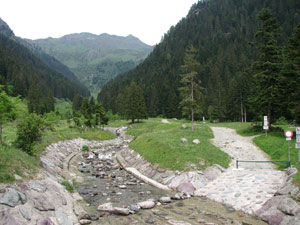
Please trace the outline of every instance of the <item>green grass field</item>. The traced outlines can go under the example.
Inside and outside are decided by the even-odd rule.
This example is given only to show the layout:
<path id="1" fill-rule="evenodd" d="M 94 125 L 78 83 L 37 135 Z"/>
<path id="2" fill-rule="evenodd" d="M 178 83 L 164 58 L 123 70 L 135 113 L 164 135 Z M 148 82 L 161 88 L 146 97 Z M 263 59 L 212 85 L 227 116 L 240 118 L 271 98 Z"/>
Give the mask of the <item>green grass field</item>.
<path id="1" fill-rule="evenodd" d="M 132 135 L 136 138 L 134 140 L 130 145 L 130 147 L 142 155 L 146 159 L 153 164 L 157 164 L 162 167 L 174 170 L 182 170 L 180 171 L 189 170 L 194 168 L 203 169 L 214 164 L 219 164 L 225 167 L 228 167 L 230 160 L 229 156 L 210 143 L 210 141 L 213 137 L 212 132 L 208 126 L 201 124 L 197 124 L 194 131 L 191 130 L 191 127 L 189 123 L 187 129 L 180 129 L 184 121 L 170 120 L 171 124 L 163 124 L 160 119 L 149 119 L 137 124 L 133 125 L 133 127 L 127 131 L 127 134 Z M 192 139 L 198 139 L 202 142 L 197 145 L 192 143 Z M 186 138 L 189 143 L 181 143 L 180 138 Z"/>

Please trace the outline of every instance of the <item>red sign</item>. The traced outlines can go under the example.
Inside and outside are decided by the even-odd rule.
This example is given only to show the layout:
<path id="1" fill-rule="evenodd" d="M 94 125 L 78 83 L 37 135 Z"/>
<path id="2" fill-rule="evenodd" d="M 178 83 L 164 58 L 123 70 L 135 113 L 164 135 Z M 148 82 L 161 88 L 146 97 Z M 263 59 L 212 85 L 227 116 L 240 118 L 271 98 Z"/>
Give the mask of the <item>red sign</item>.
<path id="1" fill-rule="evenodd" d="M 291 138 L 293 136 L 293 132 L 289 130 L 285 131 L 285 134 L 286 138 Z"/>

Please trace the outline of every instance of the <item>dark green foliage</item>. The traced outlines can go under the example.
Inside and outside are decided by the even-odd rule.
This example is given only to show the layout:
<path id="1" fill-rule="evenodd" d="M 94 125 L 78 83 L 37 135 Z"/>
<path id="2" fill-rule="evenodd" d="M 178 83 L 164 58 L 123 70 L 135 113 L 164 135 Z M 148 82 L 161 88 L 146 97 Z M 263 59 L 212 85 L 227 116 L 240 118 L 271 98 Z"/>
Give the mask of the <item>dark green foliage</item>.
<path id="1" fill-rule="evenodd" d="M 33 81 L 32 85 L 30 87 L 27 98 L 28 98 L 28 109 L 29 113 L 44 114 L 55 110 L 54 102 L 55 104 L 55 101 L 52 93 L 49 89 L 47 94 L 45 93 L 44 92 L 39 85 L 39 82 Z"/>
<path id="2" fill-rule="evenodd" d="M 107 117 L 106 112 L 103 106 L 102 105 L 97 103 L 94 107 L 95 113 L 95 125 L 107 125 L 109 120 L 108 115 Z"/>
<path id="3" fill-rule="evenodd" d="M 23 97 L 27 97 L 31 87 L 35 86 L 34 82 L 39 86 L 42 91 L 43 97 L 47 98 L 48 92 L 52 92 L 55 98 L 67 98 L 72 99 L 78 93 L 87 96 L 88 92 L 80 87 L 75 83 L 56 71 L 50 68 L 36 57 L 25 47 L 16 41 L 7 37 L 0 32 L 0 83 L 6 86 L 13 85 L 13 95 L 20 95 Z"/>
<path id="4" fill-rule="evenodd" d="M 3 86 L 0 85 L 0 146 L 2 143 L 2 125 L 4 121 L 10 118 L 16 117 L 15 116 L 15 110 L 14 105 L 10 98 L 9 97 L 3 89 Z"/>
<path id="5" fill-rule="evenodd" d="M 82 103 L 83 99 L 81 95 L 80 94 L 76 94 L 73 99 L 72 110 L 75 111 L 75 112 L 80 110 Z"/>
<path id="6" fill-rule="evenodd" d="M 294 31 L 289 39 L 286 49 L 285 54 L 286 52 L 284 63 L 284 70 L 283 72 L 286 78 L 285 83 L 286 81 L 287 86 L 285 94 L 285 98 L 288 98 L 289 102 L 288 108 L 290 109 L 294 119 L 295 119 L 297 124 L 300 124 L 300 105 L 299 101 L 300 97 L 300 24 L 298 24 Z"/>
<path id="7" fill-rule="evenodd" d="M 122 105 L 120 107 L 124 108 L 124 115 L 127 120 L 131 120 L 133 124 L 135 120 L 143 119 L 147 119 L 148 118 L 144 97 L 141 88 L 134 82 L 132 82 L 126 89 L 124 97 L 124 101 Z"/>
<path id="8" fill-rule="evenodd" d="M 254 63 L 255 73 L 253 76 L 255 81 L 254 84 L 254 95 L 251 96 L 251 100 L 257 114 L 261 117 L 267 114 L 270 127 L 273 120 L 279 117 L 282 112 L 282 108 L 283 78 L 280 69 L 282 66 L 282 54 L 280 46 L 278 45 L 279 31 L 279 23 L 273 16 L 271 10 L 264 8 L 257 15 L 258 20 L 262 23 L 255 35 L 256 40 L 256 46 L 259 50 L 259 59 Z"/>
<path id="9" fill-rule="evenodd" d="M 80 113 L 83 115 L 84 119 L 84 123 L 87 127 L 91 127 L 92 125 L 92 117 L 93 119 L 92 113 L 92 109 L 88 98 L 84 98 L 80 109 Z"/>
<path id="10" fill-rule="evenodd" d="M 82 151 L 89 151 L 89 147 L 87 145 L 83 145 L 82 147 Z"/>
<path id="11" fill-rule="evenodd" d="M 201 103 L 203 100 L 202 94 L 200 91 L 200 82 L 197 78 L 198 72 L 197 74 L 198 67 L 201 65 L 197 62 L 196 57 L 197 50 L 191 45 L 186 51 L 184 59 L 184 63 L 181 68 L 183 73 L 181 76 L 181 82 L 180 80 L 182 86 L 179 88 L 181 100 L 179 106 L 182 110 L 182 115 L 187 118 L 192 120 L 192 130 L 194 130 L 194 119 L 195 115 L 203 113 L 201 107 Z"/>
<path id="12" fill-rule="evenodd" d="M 46 128 L 46 124 L 44 120 L 41 117 L 34 113 L 31 113 L 26 116 L 23 120 L 18 123 L 17 128 L 17 136 L 16 143 L 17 147 L 21 148 L 22 150 L 30 155 L 34 155 L 33 147 L 35 143 L 41 139 L 43 130 Z"/>
<path id="13" fill-rule="evenodd" d="M 112 109 L 113 113 L 119 111 L 119 94 L 133 81 L 137 83 L 143 91 L 149 116 L 153 117 L 160 115 L 172 118 L 183 116 L 179 107 L 180 97 L 178 89 L 181 85 L 180 81 L 181 67 L 184 63 L 185 50 L 192 44 L 197 50 L 196 58 L 201 66 L 197 71 L 201 85 L 204 89 L 203 94 L 205 101 L 203 108 L 204 116 L 220 120 L 245 121 L 245 119 L 249 121 L 258 116 L 255 108 L 250 108 L 248 97 L 254 93 L 253 86 L 253 70 L 246 70 L 258 59 L 259 50 L 248 43 L 255 43 L 255 35 L 260 25 L 256 17 L 257 13 L 263 8 L 270 8 L 282 27 L 282 34 L 279 38 L 278 45 L 285 44 L 294 27 L 300 22 L 300 2 L 296 0 L 285 1 L 277 0 L 210 0 L 208 1 L 200 1 L 192 6 L 187 17 L 182 19 L 176 26 L 172 26 L 145 61 L 133 70 L 116 78 L 103 87 L 98 98 L 106 109 Z"/>

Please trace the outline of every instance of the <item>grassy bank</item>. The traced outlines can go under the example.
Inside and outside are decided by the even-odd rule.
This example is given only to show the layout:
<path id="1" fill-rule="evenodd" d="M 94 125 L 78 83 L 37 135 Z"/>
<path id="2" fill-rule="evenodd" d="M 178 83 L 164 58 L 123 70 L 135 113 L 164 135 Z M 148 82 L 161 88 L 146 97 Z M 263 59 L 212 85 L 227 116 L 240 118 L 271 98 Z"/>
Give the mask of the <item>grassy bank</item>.
<path id="1" fill-rule="evenodd" d="M 161 119 L 149 119 L 133 126 L 127 133 L 135 137 L 134 141 L 130 144 L 130 147 L 142 155 L 146 159 L 153 164 L 157 164 L 162 167 L 174 170 L 188 170 L 196 168 L 201 169 L 217 163 L 225 167 L 228 167 L 230 160 L 229 156 L 210 143 L 210 141 L 213 137 L 212 131 L 206 125 L 200 124 L 196 125 L 195 131 L 192 131 L 190 126 L 186 129 L 180 128 L 184 121 L 170 120 L 171 124 L 165 124 L 161 122 Z M 192 139 L 198 139 L 202 142 L 197 145 L 192 143 Z M 186 143 L 181 143 L 180 139 L 185 138 L 189 141 Z"/>
<path id="2" fill-rule="evenodd" d="M 34 176 L 40 167 L 39 157 L 45 148 L 52 143 L 56 142 L 80 137 L 89 140 L 105 140 L 114 138 L 115 136 L 110 133 L 91 128 L 83 130 L 84 129 L 73 128 L 68 122 L 60 117 L 66 113 L 67 113 L 65 106 L 71 104 L 68 102 L 60 100 L 57 104 L 57 109 L 63 110 L 57 114 L 55 113 L 51 113 L 45 116 L 46 120 L 51 123 L 51 129 L 44 130 L 42 138 L 34 147 L 34 156 L 30 156 L 15 146 L 16 132 L 18 119 L 12 122 L 5 123 L 3 127 L 3 135 L 4 145 L 0 146 L 0 183 L 10 183 L 15 181 L 15 174 L 20 176 L 29 178 Z M 20 102 L 18 107 L 23 111 L 18 111 L 19 115 L 17 118 L 21 118 L 22 113 L 26 113 L 27 109 L 25 103 Z"/>

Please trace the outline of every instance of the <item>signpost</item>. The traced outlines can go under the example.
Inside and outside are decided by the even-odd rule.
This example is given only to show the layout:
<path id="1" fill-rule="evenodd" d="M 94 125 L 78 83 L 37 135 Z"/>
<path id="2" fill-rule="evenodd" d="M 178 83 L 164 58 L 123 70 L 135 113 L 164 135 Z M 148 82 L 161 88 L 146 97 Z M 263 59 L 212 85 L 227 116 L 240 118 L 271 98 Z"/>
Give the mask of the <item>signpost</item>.
<path id="1" fill-rule="evenodd" d="M 293 135 L 293 132 L 289 130 L 286 130 L 285 133 L 286 140 L 288 141 L 288 161 L 290 161 L 290 142 Z"/>
<path id="2" fill-rule="evenodd" d="M 263 128 L 265 131 L 267 137 L 267 132 L 269 128 L 268 123 L 268 117 L 266 116 L 264 116 L 264 124 Z"/>
<path id="3" fill-rule="evenodd" d="M 300 149 L 299 151 L 300 147 L 300 127 L 296 127 L 296 143 L 295 148 L 298 149 L 298 162 L 300 162 Z"/>

